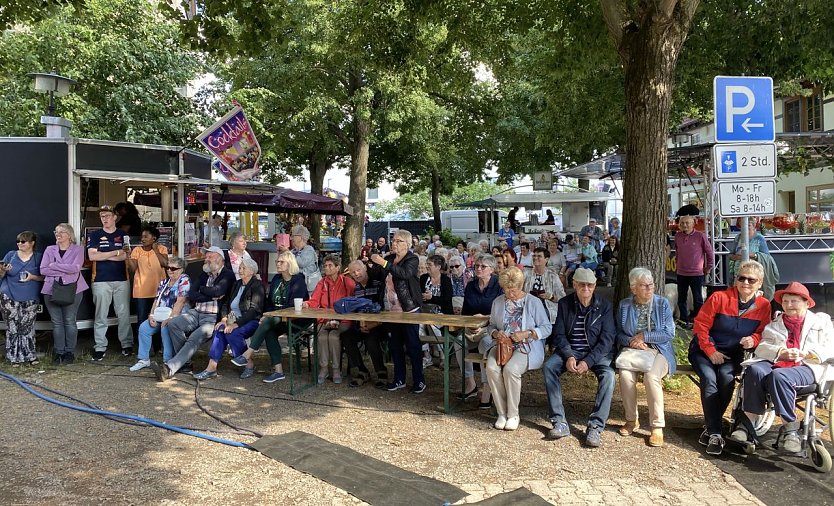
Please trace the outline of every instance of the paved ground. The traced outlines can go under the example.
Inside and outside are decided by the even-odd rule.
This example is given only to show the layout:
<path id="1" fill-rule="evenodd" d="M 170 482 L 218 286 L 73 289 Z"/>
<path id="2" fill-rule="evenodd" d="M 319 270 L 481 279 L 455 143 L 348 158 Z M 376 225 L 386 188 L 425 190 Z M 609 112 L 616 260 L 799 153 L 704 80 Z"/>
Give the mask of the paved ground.
<path id="1" fill-rule="evenodd" d="M 471 503 L 523 486 L 554 504 L 758 504 L 758 500 L 670 429 L 663 449 L 648 448 L 644 437 L 621 437 L 614 432 L 622 422 L 621 402 L 615 394 L 609 429 L 604 434 L 602 449 L 584 449 L 576 436 L 557 442 L 544 441 L 546 399 L 540 371 L 525 375 L 521 412 L 523 426 L 515 433 L 492 430 L 493 415 L 470 407 L 447 417 L 437 411 L 442 402 L 441 373 L 436 367 L 428 373 L 430 389 L 423 395 L 382 392 L 367 386 L 356 390 L 330 383 L 294 398 L 287 396 L 287 382 L 267 385 L 260 382 L 267 364 L 259 355 L 257 377 L 243 382 L 236 377 L 239 370 L 224 362 L 219 379 L 205 383 L 202 398 L 207 408 L 239 425 L 276 435 L 300 429 L 420 474 L 454 484 L 470 494 L 461 502 Z M 154 428 L 135 427 L 53 406 L 33 397 L 9 382 L 0 381 L 0 425 L 0 465 L 5 476 L 0 482 L 0 496 L 6 504 L 87 504 L 91 503 L 138 504 L 153 502 L 167 504 L 357 504 L 362 502 L 332 486 L 254 452 L 224 446 Z M 202 428 L 225 429 L 195 406 L 193 382 L 188 378 L 163 384 L 154 383 L 149 372 L 128 373 L 129 361 L 111 358 L 103 366 L 86 363 L 54 369 L 47 365 L 40 370 L 0 368 L 111 410 L 138 414 L 174 424 Z M 695 428 L 702 422 L 695 389 L 667 394 L 667 424 L 676 427 Z M 564 391 L 575 436 L 583 430 L 594 382 L 588 378 L 569 380 Z M 255 439 L 247 436 L 224 436 L 249 443 Z M 334 462 L 334 466 L 350 466 L 350 462 Z"/>

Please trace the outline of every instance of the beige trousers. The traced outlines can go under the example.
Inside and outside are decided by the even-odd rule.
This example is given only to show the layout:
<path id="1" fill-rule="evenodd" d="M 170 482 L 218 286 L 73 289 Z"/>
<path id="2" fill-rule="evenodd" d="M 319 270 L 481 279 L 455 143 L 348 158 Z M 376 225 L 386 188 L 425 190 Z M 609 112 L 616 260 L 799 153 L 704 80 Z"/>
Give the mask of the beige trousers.
<path id="1" fill-rule="evenodd" d="M 520 393 L 522 384 L 521 377 L 528 369 L 528 357 L 525 353 L 515 352 L 508 363 L 503 367 L 498 366 L 495 358 L 496 348 L 492 348 L 489 353 L 486 367 L 487 373 L 487 378 L 498 415 L 502 415 L 510 418 L 519 416 Z"/>
<path id="2" fill-rule="evenodd" d="M 317 352 L 319 357 L 319 363 L 320 371 L 326 371 L 329 363 L 332 363 L 333 370 L 341 370 L 340 362 L 342 349 L 341 344 L 340 335 L 349 328 L 349 324 L 342 322 L 337 329 L 328 330 L 323 328 L 319 331 L 318 338 Z"/>
<path id="3" fill-rule="evenodd" d="M 663 355 L 658 353 L 649 372 L 643 373 L 643 382 L 645 387 L 651 428 L 663 428 L 665 424 L 663 391 L 662 386 L 662 379 L 667 375 L 669 367 L 667 361 Z M 637 393 L 636 389 L 637 377 L 640 373 L 620 369 L 619 373 L 621 394 L 623 401 L 626 421 L 631 422 L 637 421 L 638 416 Z"/>

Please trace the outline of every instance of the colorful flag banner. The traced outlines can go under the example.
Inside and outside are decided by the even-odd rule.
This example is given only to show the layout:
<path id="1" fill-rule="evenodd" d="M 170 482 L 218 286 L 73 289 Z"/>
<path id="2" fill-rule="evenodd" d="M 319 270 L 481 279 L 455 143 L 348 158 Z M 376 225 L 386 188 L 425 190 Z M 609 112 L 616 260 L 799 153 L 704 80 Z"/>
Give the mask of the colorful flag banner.
<path id="1" fill-rule="evenodd" d="M 231 111 L 201 134 L 198 139 L 219 161 L 222 167 L 220 171 L 228 180 L 237 181 L 247 181 L 252 179 L 260 173 L 258 162 L 261 150 L 254 133 L 241 107 L 237 104 Z"/>

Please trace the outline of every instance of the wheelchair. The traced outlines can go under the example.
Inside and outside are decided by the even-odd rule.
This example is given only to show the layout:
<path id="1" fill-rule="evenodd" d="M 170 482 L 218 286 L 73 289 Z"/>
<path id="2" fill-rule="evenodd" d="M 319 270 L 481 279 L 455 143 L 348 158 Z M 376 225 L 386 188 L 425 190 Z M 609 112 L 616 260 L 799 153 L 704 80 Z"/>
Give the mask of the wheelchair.
<path id="1" fill-rule="evenodd" d="M 798 433 L 801 443 L 801 451 L 792 455 L 810 459 L 813 466 L 817 471 L 825 473 L 832 470 L 832 457 L 821 436 L 825 431 L 829 432 L 830 441 L 834 444 L 834 399 L 834 358 L 825 362 L 823 381 L 797 390 L 797 407 L 801 409 L 804 415 Z M 755 453 L 756 446 L 760 446 L 759 438 L 768 432 L 776 418 L 776 413 L 769 400 L 764 414 L 751 421 L 742 409 L 743 389 L 743 379 L 746 367 L 736 379 L 738 383 L 734 397 L 730 420 L 731 424 L 730 434 L 743 425 L 749 436 L 749 441 L 741 441 L 728 437 L 729 442 L 740 445 L 747 455 Z M 783 424 L 772 447 L 778 450 L 787 433 Z M 818 410 L 827 415 L 827 421 L 819 419 Z"/>

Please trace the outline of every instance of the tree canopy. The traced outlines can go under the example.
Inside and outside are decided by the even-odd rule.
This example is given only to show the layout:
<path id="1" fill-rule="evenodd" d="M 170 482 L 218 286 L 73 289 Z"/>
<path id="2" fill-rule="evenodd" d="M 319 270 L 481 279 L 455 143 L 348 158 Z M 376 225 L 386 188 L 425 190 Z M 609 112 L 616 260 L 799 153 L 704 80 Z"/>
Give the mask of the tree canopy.
<path id="1" fill-rule="evenodd" d="M 73 136 L 163 144 L 188 144 L 200 131 L 207 119 L 191 100 L 180 95 L 176 90 L 197 78 L 203 69 L 198 55 L 179 46 L 176 25 L 165 20 L 150 3 L 123 0 L 86 0 L 82 8 L 69 5 L 54 9 L 50 16 L 30 24 L 21 24 L 0 34 L 0 67 L 5 70 L 0 79 L 0 135 L 39 135 L 38 119 L 45 109 L 46 97 L 32 90 L 32 79 L 27 74 L 31 72 L 48 72 L 52 70 L 77 81 L 72 93 L 57 100 L 58 114 L 74 122 Z"/>

